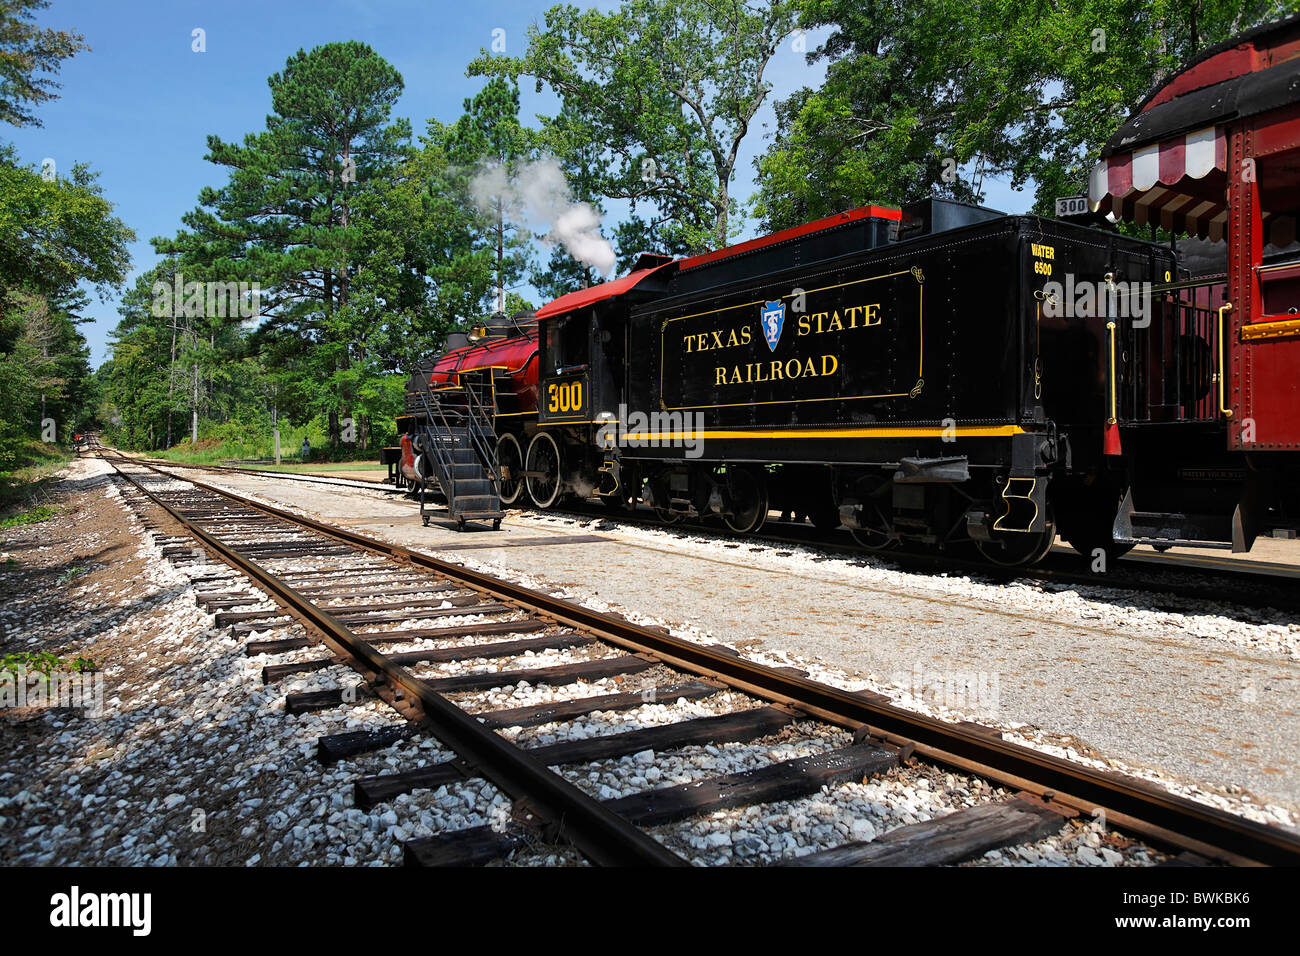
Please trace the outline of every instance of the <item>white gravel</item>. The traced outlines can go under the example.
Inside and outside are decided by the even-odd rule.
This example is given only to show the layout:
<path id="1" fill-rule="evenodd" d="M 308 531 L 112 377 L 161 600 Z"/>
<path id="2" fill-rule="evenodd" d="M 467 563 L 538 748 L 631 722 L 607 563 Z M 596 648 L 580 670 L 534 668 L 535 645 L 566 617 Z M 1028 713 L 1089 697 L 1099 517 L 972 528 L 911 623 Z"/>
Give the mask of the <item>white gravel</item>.
<path id="1" fill-rule="evenodd" d="M 156 621 L 123 615 L 124 635 L 110 630 L 100 640 L 134 640 L 168 665 L 125 707 L 120 699 L 101 720 L 70 721 L 51 750 L 44 782 L 9 797 L 15 773 L 0 773 L 0 850 L 21 862 L 101 861 L 111 863 L 217 862 L 374 864 L 399 862 L 401 840 L 487 823 L 503 825 L 510 803 L 484 780 L 406 794 L 368 814 L 352 806 L 351 783 L 355 777 L 442 761 L 450 757 L 433 740 L 415 739 L 323 769 L 314 760 L 315 741 L 323 733 L 398 725 L 402 720 L 379 701 L 294 718 L 283 714 L 284 693 L 344 685 L 356 678 L 342 666 L 290 677 L 267 689 L 259 683 L 264 664 L 320 657 L 321 648 L 248 658 L 241 651 L 244 640 L 212 629 L 213 618 L 193 605 L 192 577 L 211 575 L 212 569 L 171 567 L 141 533 L 146 592 L 168 629 L 159 635 Z M 921 767 L 902 767 L 869 781 L 837 787 L 800 800 L 736 810 L 658 828 L 655 835 L 699 865 L 756 864 L 874 836 L 889 829 L 1009 795 L 972 779 Z M 601 799 L 763 765 L 847 744 L 846 733 L 805 721 L 796 729 L 762 741 L 644 754 L 563 769 L 564 775 Z M 866 577 L 880 590 L 921 587 L 982 602 L 1068 615 L 1117 612 L 1098 595 L 1010 589 L 937 576 L 931 579 L 878 567 L 829 567 L 812 552 L 783 545 L 743 556 L 757 565 Z M 628 711 L 591 714 L 572 722 L 505 731 L 507 737 L 535 746 L 727 712 L 755 704 L 741 695 L 724 693 L 702 700 L 652 703 Z M 1028 847 L 988 855 L 985 864 L 1088 865 L 1149 864 L 1160 856 L 1078 824 L 1066 824 L 1061 835 Z M 457 697 L 473 711 L 626 691 L 665 681 L 658 669 L 625 678 L 551 688 L 528 683 Z M 911 709 L 962 718 L 886 681 L 844 674 L 779 650 L 737 649 L 766 663 L 797 666 L 833 686 L 884 692 Z M 547 650 L 496 661 L 423 668 L 431 675 L 549 666 L 610 655 L 606 649 Z M 530 517 L 517 520 L 594 530 L 681 550 L 720 550 L 719 542 L 562 518 Z M 57 817 L 69 797 L 89 798 L 89 808 L 112 802 L 90 833 L 23 820 Z M 619 611 L 639 623 L 668 625 L 679 638 L 717 644 L 706 626 L 659 620 L 575 590 L 572 596 L 597 609 Z M 1030 745 L 1072 759 L 1112 767 L 1035 728 L 1009 722 L 1003 729 Z M 1295 631 L 1239 622 L 1246 645 L 1295 656 Z M 1261 819 L 1292 822 L 1284 810 L 1208 792 L 1186 794 Z M 457 552 L 450 559 L 543 590 L 556 590 L 550 582 Z M 515 854 L 515 864 L 575 862 L 570 851 L 538 846 Z M 1129 627 L 1196 628 L 1197 616 L 1128 621 Z M 271 639 L 302 633 L 296 626 L 279 624 L 246 639 Z M 468 615 L 437 620 L 438 627 L 483 620 Z M 194 811 L 204 811 L 205 832 L 193 833 Z M 439 642 L 416 641 L 393 649 L 439 647 Z M 207 848 L 205 834 L 222 834 L 218 850 Z M 138 586 L 122 603 L 141 599 Z M 72 779 L 75 791 L 55 783 Z"/>
<path id="2" fill-rule="evenodd" d="M 825 552 L 812 547 L 756 538 L 733 541 L 599 518 L 594 519 L 533 512 L 518 512 L 510 521 L 568 530 L 578 530 L 689 553 L 740 555 L 747 565 L 797 572 L 868 586 L 883 593 L 912 596 L 921 591 L 983 607 L 995 607 L 1003 613 L 1019 611 L 1068 623 L 1164 636 L 1171 632 L 1211 642 L 1223 642 L 1254 650 L 1265 649 L 1300 661 L 1300 625 L 1291 614 L 1266 607 L 1245 609 L 1208 598 L 1200 601 L 1157 591 L 1143 592 L 1104 586 L 1068 586 L 1032 581 L 984 584 L 965 575 L 931 574 L 899 569 L 865 552 L 852 561 L 828 560 Z M 1179 613 L 1162 609 L 1172 602 L 1189 608 Z"/>

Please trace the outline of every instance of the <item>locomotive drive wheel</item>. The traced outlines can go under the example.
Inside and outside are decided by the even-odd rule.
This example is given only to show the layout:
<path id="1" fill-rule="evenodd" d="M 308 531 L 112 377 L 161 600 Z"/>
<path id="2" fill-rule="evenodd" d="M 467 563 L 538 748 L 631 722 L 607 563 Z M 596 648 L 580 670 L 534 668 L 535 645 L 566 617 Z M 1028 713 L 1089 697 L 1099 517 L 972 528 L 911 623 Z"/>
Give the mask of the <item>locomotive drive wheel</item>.
<path id="1" fill-rule="evenodd" d="M 1048 553 L 1056 537 L 1056 524 L 1053 514 L 1049 509 L 1044 530 L 1038 533 L 995 532 L 992 541 L 975 541 L 976 547 L 984 558 L 994 564 L 1008 567 L 1031 566 L 1039 561 Z"/>
<path id="2" fill-rule="evenodd" d="M 535 505 L 542 510 L 553 507 L 560 498 L 561 490 L 560 470 L 561 466 L 561 457 L 559 448 L 553 436 L 546 432 L 538 432 L 529 444 L 526 462 L 526 470 L 529 474 L 526 479 L 527 489 Z"/>
<path id="3" fill-rule="evenodd" d="M 512 506 L 518 501 L 523 491 L 524 482 L 520 475 L 523 470 L 523 455 L 517 438 L 512 434 L 506 433 L 499 439 L 497 449 L 497 461 L 499 469 L 510 476 L 499 480 L 500 501 L 503 506 Z"/>
<path id="4" fill-rule="evenodd" d="M 766 520 L 768 509 L 768 496 L 764 482 L 749 470 L 729 468 L 726 475 L 726 484 L 731 513 L 723 515 L 723 520 L 729 529 L 741 535 L 758 531 Z"/>

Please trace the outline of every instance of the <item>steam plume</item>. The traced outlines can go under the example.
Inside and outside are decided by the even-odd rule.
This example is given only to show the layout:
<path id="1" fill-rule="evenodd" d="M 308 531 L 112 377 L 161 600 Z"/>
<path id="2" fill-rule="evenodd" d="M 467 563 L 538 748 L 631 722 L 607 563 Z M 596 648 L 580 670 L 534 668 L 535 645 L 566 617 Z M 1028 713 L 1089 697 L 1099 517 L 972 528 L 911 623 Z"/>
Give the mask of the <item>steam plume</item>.
<path id="1" fill-rule="evenodd" d="M 548 230 L 543 240 L 549 244 L 560 244 L 575 260 L 596 270 L 607 277 L 612 273 L 616 258 L 612 246 L 600 233 L 600 214 L 586 202 L 575 202 L 562 170 L 554 160 L 543 159 L 520 165 L 512 179 L 503 166 L 497 165 L 480 170 L 471 180 L 470 187 L 476 204 L 485 212 L 495 212 L 498 200 L 531 223 L 545 225 Z"/>

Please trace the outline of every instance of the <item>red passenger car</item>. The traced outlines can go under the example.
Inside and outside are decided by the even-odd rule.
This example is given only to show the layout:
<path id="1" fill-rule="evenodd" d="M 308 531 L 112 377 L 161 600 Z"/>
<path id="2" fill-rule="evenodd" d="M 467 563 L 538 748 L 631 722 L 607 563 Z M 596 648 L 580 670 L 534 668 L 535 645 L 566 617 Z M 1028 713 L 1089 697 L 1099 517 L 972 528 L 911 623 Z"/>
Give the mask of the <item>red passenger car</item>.
<path id="1" fill-rule="evenodd" d="M 1139 437 L 1143 425 L 1164 420 L 1210 425 L 1227 457 L 1207 462 L 1179 445 L 1159 449 L 1170 465 L 1146 464 L 1148 500 L 1130 499 L 1116 529 L 1133 539 L 1160 544 L 1188 540 L 1231 541 L 1235 551 L 1248 549 L 1257 532 L 1273 527 L 1294 527 L 1300 516 L 1300 251 L 1296 241 L 1296 219 L 1300 204 L 1300 15 L 1249 31 L 1210 49 L 1152 93 L 1110 141 L 1090 179 L 1091 208 L 1123 220 L 1208 239 L 1222 255 L 1223 268 L 1165 285 L 1163 322 L 1127 341 L 1131 359 L 1124 397 L 1132 426 L 1124 437 Z M 1232 493 L 1231 526 L 1225 529 L 1207 496 L 1187 493 L 1197 483 Z M 1162 391 L 1141 360 L 1153 356 L 1175 363 Z M 1145 464 L 1138 461 L 1138 486 Z"/>

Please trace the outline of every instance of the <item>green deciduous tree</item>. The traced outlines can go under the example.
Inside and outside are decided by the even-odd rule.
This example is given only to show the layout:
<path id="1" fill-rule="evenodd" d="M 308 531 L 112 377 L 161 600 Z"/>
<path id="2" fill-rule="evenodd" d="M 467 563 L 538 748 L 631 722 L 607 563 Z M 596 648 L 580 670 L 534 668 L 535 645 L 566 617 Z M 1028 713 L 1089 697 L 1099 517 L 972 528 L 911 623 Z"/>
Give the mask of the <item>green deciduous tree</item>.
<path id="1" fill-rule="evenodd" d="M 1210 44 L 1281 14 L 1296 3 L 1225 0 L 985 0 L 973 5 L 940 0 L 798 0 L 800 24 L 807 28 L 831 26 L 831 37 L 809 57 L 829 62 L 823 86 L 801 90 L 777 105 L 778 131 L 770 150 L 758 160 L 759 189 L 754 210 L 768 228 L 780 228 L 873 201 L 899 203 L 929 194 L 979 201 L 987 177 L 1004 175 L 1016 189 L 1033 179 L 1037 185 L 1035 209 L 1046 213 L 1054 197 L 1080 191 L 1100 148 L 1152 87 Z"/>
<path id="2" fill-rule="evenodd" d="M 0 377 L 0 468 L 14 463 L 21 440 L 49 436 L 45 421 L 55 422 L 55 438 L 60 440 L 81 421 L 91 388 L 88 349 L 78 326 L 87 300 L 78 283 L 86 282 L 103 290 L 122 281 L 129 266 L 128 244 L 135 236 L 113 212 L 87 165 L 74 165 L 70 178 L 45 179 L 32 168 L 20 166 L 11 147 L 0 145 L 0 363 L 6 370 Z"/>
<path id="3" fill-rule="evenodd" d="M 561 5 L 547 10 L 544 27 L 529 27 L 527 52 L 519 58 L 492 56 L 485 51 L 469 65 L 469 73 L 511 77 L 527 75 L 560 95 L 566 112 L 563 124 L 542 117 L 542 146 L 563 156 L 567 143 L 599 144 L 603 168 L 594 194 L 628 200 L 652 210 L 648 224 L 671 244 L 697 250 L 725 245 L 738 223 L 731 187 L 738 155 L 753 118 L 771 89 L 764 72 L 793 19 L 786 0 L 750 2 L 711 0 L 628 0 L 610 13 Z"/>
<path id="4" fill-rule="evenodd" d="M 0 145 L 0 295 L 19 288 L 48 294 L 68 288 L 83 280 L 105 288 L 121 282 L 131 262 L 126 247 L 135 235 L 113 212 L 113 207 L 97 184 L 96 175 L 84 163 L 73 166 L 70 177 L 47 180 L 32 168 L 20 166 L 12 147 Z"/>

